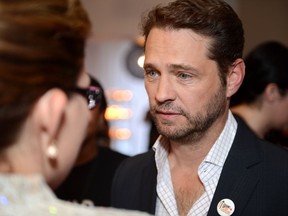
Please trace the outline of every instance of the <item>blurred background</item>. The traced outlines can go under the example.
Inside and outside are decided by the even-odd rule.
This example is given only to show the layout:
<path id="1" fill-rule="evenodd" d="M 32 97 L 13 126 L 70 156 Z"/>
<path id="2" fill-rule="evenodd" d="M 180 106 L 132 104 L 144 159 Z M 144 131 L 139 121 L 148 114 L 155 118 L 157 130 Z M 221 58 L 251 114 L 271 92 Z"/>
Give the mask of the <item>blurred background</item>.
<path id="1" fill-rule="evenodd" d="M 83 3 L 89 14 L 93 27 L 93 31 L 90 39 L 87 44 L 87 58 L 85 63 L 87 72 L 100 81 L 104 87 L 109 106 L 105 113 L 110 125 L 111 148 L 124 154 L 129 155 L 133 155 L 147 151 L 149 147 L 149 131 L 151 126 L 149 120 L 147 120 L 148 100 L 145 90 L 141 67 L 137 66 L 141 63 L 141 56 L 143 52 L 139 39 L 139 24 L 142 14 L 155 5 L 161 3 L 166 3 L 170 0 L 107 0 L 103 1 L 97 0 L 82 0 Z M 288 30 L 287 26 L 288 16 L 288 0 L 226 0 L 235 10 L 242 20 L 244 27 L 246 40 L 244 54 L 261 42 L 269 40 L 276 40 L 288 45 Z"/>

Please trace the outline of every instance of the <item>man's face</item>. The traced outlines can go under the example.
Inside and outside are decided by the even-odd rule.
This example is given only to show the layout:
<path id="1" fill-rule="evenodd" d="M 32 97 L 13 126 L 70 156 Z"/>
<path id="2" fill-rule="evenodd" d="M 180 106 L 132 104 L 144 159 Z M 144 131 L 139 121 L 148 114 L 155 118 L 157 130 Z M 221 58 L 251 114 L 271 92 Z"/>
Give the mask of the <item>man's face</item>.
<path id="1" fill-rule="evenodd" d="M 226 112 L 228 108 L 226 94 L 226 87 L 221 85 L 218 73 L 218 68 L 216 62 L 208 58 L 208 49 L 211 39 L 197 34 L 190 30 L 186 29 L 177 30 L 153 28 L 147 38 L 145 50 L 145 61 L 144 65 L 145 73 L 145 86 L 149 97 L 150 109 L 159 133 L 172 140 L 179 141 L 196 141 L 200 139 L 216 120 Z"/>

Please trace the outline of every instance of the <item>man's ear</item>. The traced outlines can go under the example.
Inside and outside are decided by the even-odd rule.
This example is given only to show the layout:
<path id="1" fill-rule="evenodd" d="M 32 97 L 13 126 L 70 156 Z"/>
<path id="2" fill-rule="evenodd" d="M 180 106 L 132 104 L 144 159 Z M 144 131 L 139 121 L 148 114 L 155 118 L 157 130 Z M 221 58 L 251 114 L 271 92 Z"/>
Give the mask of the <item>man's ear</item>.
<path id="1" fill-rule="evenodd" d="M 230 70 L 227 77 L 227 97 L 230 97 L 237 92 L 241 85 L 243 81 L 245 74 L 245 64 L 243 59 L 239 58 L 237 59 L 236 59 L 229 70 Z"/>
<path id="2" fill-rule="evenodd" d="M 54 88 L 48 91 L 43 95 L 41 97 L 36 104 L 35 109 L 34 107 L 35 119 L 36 120 L 39 128 L 38 129 L 41 134 L 41 142 L 48 143 L 49 143 L 54 139 L 56 138 L 58 131 L 61 126 L 65 112 L 66 104 L 67 106 L 68 100 L 67 96 L 62 90 Z"/>

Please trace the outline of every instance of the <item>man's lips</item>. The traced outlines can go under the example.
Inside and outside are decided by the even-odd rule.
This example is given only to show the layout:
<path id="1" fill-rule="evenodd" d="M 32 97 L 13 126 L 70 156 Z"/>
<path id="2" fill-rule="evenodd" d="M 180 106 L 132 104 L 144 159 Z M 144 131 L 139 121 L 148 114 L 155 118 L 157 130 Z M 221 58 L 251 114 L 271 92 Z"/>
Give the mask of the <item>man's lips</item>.
<path id="1" fill-rule="evenodd" d="M 178 115 L 182 115 L 180 113 L 171 111 L 165 111 L 157 110 L 156 112 L 157 116 L 161 118 L 162 119 L 169 120 L 173 120 L 174 118 L 180 116 Z"/>
<path id="2" fill-rule="evenodd" d="M 157 114 L 166 115 L 179 115 L 179 113 L 170 111 L 165 111 L 157 110 L 156 112 Z"/>

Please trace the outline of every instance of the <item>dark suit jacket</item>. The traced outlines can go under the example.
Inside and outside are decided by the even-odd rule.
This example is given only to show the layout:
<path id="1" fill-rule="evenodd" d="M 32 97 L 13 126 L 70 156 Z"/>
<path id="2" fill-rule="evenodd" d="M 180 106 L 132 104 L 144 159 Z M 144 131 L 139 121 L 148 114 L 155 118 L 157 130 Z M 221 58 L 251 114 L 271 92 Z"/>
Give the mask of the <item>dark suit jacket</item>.
<path id="1" fill-rule="evenodd" d="M 287 151 L 257 138 L 245 125 L 241 120 L 238 120 L 238 129 L 233 144 L 225 162 L 215 193 L 209 209 L 208 216 L 217 216 L 217 203 L 224 198 L 231 199 L 235 205 L 235 210 L 232 216 L 288 216 L 288 155 Z M 157 173 L 154 156 L 154 152 L 151 150 L 148 152 L 125 160 L 120 166 L 115 174 L 114 181 L 112 188 L 112 203 L 113 207 L 136 210 L 145 211 L 151 214 L 155 214 L 156 198 L 156 181 Z"/>

